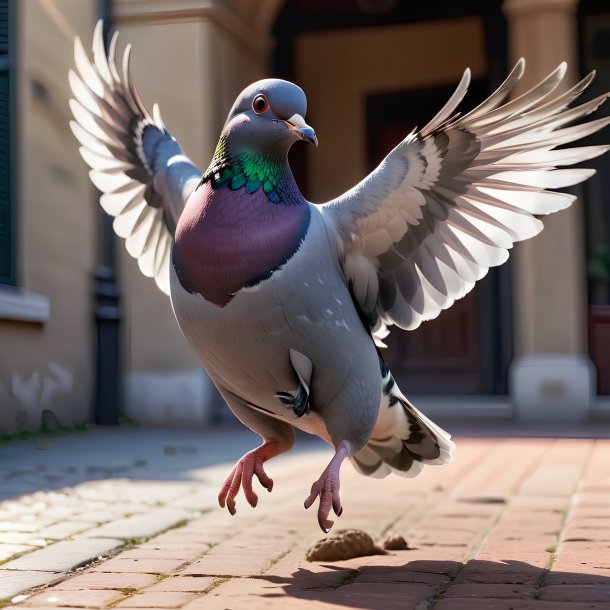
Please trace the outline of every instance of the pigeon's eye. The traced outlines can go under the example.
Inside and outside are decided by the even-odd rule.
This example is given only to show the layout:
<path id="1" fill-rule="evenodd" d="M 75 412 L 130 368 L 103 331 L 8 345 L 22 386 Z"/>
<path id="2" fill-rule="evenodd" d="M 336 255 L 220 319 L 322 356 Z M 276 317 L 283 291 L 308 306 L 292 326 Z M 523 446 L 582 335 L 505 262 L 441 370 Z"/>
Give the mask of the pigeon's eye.
<path id="1" fill-rule="evenodd" d="M 269 103 L 267 99 L 264 95 L 260 94 L 255 97 L 252 104 L 252 107 L 255 113 L 260 114 L 265 112 L 270 108 Z"/>

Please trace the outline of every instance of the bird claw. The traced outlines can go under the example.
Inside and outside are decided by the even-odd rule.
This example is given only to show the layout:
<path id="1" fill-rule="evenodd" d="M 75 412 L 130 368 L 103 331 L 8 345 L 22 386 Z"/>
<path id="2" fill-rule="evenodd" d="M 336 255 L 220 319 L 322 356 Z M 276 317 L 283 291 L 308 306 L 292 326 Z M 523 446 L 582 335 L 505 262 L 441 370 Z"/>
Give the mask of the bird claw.
<path id="1" fill-rule="evenodd" d="M 319 495 L 320 501 L 317 517 L 320 528 L 326 533 L 329 533 L 335 523 L 328 518 L 330 513 L 331 506 L 338 518 L 343 512 L 339 494 L 339 481 L 335 479 L 328 471 L 325 471 L 320 478 L 312 486 L 310 494 L 304 503 L 304 507 L 307 509 L 313 504 Z"/>
<path id="2" fill-rule="evenodd" d="M 317 518 L 320 527 L 325 533 L 329 533 L 335 521 L 328 519 L 331 508 L 338 517 L 342 516 L 343 510 L 339 494 L 340 484 L 340 479 L 339 475 L 341 465 L 346 456 L 350 454 L 350 444 L 346 441 L 342 441 L 337 447 L 335 455 L 318 480 L 312 485 L 310 494 L 304 503 L 305 510 L 312 506 L 319 495 L 320 501 Z"/>
<path id="3" fill-rule="evenodd" d="M 268 441 L 259 447 L 243 456 L 232 469 L 225 481 L 219 493 L 218 498 L 219 505 L 223 508 L 226 506 L 232 516 L 236 514 L 236 505 L 235 498 L 241 487 L 248 502 L 252 507 L 256 507 L 259 498 L 252 488 L 252 479 L 255 474 L 261 485 L 271 492 L 273 488 L 273 480 L 264 472 L 263 463 L 278 453 L 275 441 Z"/>

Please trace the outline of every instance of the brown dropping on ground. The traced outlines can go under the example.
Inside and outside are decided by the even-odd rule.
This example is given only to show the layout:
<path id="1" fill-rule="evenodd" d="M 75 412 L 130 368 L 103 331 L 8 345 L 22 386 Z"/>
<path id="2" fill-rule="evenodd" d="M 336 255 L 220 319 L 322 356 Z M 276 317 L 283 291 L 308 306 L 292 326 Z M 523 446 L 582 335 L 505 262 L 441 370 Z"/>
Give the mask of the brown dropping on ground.
<path id="1" fill-rule="evenodd" d="M 409 548 L 408 543 L 402 535 L 393 533 L 389 533 L 384 539 L 381 544 L 384 549 L 389 550 L 408 550 Z"/>
<path id="2" fill-rule="evenodd" d="M 374 543 L 373 539 L 365 531 L 352 529 L 350 530 L 339 530 L 329 537 L 321 539 L 314 543 L 308 550 L 305 556 L 306 560 L 311 562 L 318 561 L 339 561 L 357 557 L 381 554 L 385 554 L 385 551 Z"/>

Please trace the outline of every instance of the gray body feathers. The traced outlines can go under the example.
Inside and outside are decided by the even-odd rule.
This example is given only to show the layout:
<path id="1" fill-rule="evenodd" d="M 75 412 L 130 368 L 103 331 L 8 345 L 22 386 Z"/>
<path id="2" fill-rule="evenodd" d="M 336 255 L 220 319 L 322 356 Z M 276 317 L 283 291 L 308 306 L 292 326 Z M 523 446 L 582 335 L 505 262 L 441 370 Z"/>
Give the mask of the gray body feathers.
<path id="1" fill-rule="evenodd" d="M 355 450 L 363 450 L 370 438 L 392 438 L 391 443 L 372 445 L 377 455 L 389 461 L 388 469 L 376 467 L 375 473 L 358 468 L 362 473 L 378 475 L 400 470 L 397 460 L 401 459 L 404 470 L 415 474 L 421 459 L 428 457 L 430 463 L 449 461 L 451 452 L 427 448 L 429 453 L 418 454 L 417 441 L 408 460 L 395 457 L 396 448 L 401 456 L 404 442 L 428 427 L 415 410 L 410 416 L 417 424 L 410 423 L 407 411 L 399 404 L 390 412 L 377 350 L 367 328 L 363 326 L 353 302 L 319 209 L 312 205 L 312 216 L 308 233 L 296 254 L 266 281 L 250 289 L 242 289 L 225 307 L 220 308 L 183 289 L 172 267 L 171 278 L 171 297 L 177 319 L 189 342 L 232 410 L 241 419 L 246 416 L 248 426 L 261 434 L 293 434 L 286 426 L 278 426 L 278 421 L 316 435 L 335 445 L 342 440 L 348 440 Z M 301 418 L 274 395 L 279 391 L 295 391 L 299 381 L 291 362 L 291 349 L 309 358 L 313 366 L 311 377 L 311 410 Z M 452 448 L 449 435 L 439 429 L 436 436 L 426 433 L 426 439 Z"/>

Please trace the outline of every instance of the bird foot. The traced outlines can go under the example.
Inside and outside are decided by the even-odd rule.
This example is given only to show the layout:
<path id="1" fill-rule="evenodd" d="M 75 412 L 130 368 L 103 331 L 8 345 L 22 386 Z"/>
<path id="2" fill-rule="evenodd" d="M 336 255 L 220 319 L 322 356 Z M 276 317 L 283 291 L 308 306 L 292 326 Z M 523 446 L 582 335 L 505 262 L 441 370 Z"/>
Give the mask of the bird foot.
<path id="1" fill-rule="evenodd" d="M 280 445 L 277 441 L 271 440 L 265 442 L 256 449 L 245 454 L 237 463 L 231 471 L 225 481 L 218 496 L 219 505 L 223 508 L 226 506 L 232 515 L 236 514 L 235 498 L 241 487 L 248 502 L 252 507 L 256 507 L 258 500 L 257 494 L 253 491 L 252 484 L 253 475 L 256 475 L 261 485 L 271 492 L 273 488 L 273 480 L 264 472 L 263 463 L 269 459 L 281 453 Z"/>
<path id="2" fill-rule="evenodd" d="M 321 528 L 325 533 L 329 533 L 335 522 L 328 519 L 331 508 L 339 518 L 343 511 L 339 495 L 340 483 L 340 470 L 343 460 L 349 455 L 351 448 L 347 441 L 342 441 L 338 445 L 334 456 L 318 480 L 312 485 L 310 495 L 305 501 L 304 505 L 307 510 L 313 504 L 318 496 L 320 497 L 320 502 L 318 510 L 318 522 Z"/>

